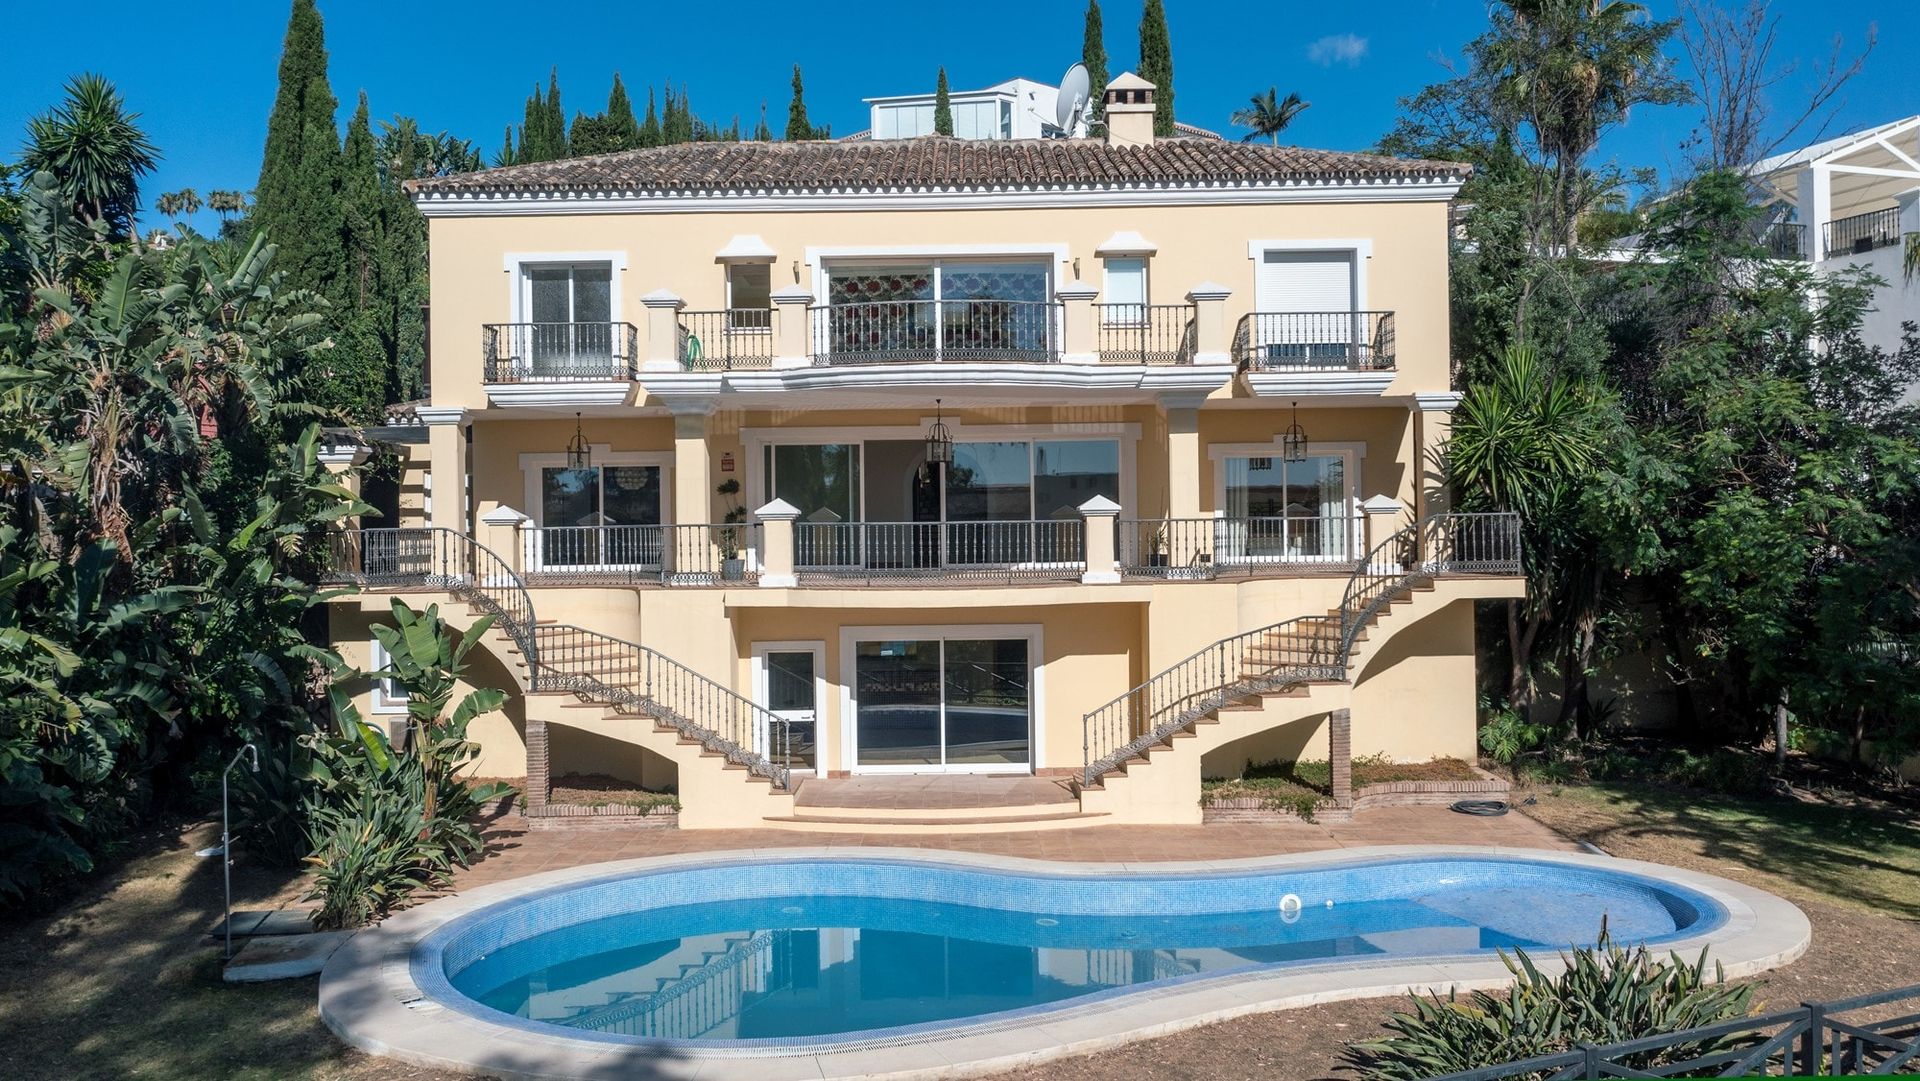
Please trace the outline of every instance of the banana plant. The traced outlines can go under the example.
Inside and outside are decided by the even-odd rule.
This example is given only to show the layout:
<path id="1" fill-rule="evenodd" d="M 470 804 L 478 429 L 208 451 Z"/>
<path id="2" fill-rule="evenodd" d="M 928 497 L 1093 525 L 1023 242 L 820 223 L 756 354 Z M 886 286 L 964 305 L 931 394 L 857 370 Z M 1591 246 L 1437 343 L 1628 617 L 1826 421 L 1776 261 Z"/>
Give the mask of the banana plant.
<path id="1" fill-rule="evenodd" d="M 376 625 L 371 629 L 388 654 L 389 668 L 374 677 L 395 679 L 407 692 L 411 750 L 427 770 L 426 816 L 430 822 L 437 816 L 440 789 L 455 781 L 454 772 L 474 756 L 477 748 L 465 738 L 468 725 L 475 717 L 498 710 L 505 703 L 506 693 L 490 687 L 472 690 L 453 706 L 453 695 L 467 668 L 466 658 L 492 624 L 493 616 L 481 616 L 463 634 L 444 623 L 435 605 L 416 614 L 401 598 L 392 600 L 393 625 Z"/>

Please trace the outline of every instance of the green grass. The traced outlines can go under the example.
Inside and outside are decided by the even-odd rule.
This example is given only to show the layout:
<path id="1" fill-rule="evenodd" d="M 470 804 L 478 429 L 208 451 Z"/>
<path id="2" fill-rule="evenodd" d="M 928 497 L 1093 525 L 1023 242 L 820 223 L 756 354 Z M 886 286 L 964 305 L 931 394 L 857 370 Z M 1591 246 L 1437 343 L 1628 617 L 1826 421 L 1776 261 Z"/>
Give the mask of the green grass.
<path id="1" fill-rule="evenodd" d="M 1724 795 L 1628 783 L 1602 783 L 1537 790 L 1538 803 L 1526 811 L 1567 835 L 1590 841 L 1613 855 L 1702 868 L 1705 860 L 1725 861 L 1745 870 L 1752 883 L 1786 896 L 1812 899 L 1884 913 L 1908 920 L 1920 920 L 1920 823 L 1909 810 L 1869 800 L 1846 804 L 1801 802 L 1787 797 Z M 1725 865 L 1705 869 L 1726 873 Z"/>

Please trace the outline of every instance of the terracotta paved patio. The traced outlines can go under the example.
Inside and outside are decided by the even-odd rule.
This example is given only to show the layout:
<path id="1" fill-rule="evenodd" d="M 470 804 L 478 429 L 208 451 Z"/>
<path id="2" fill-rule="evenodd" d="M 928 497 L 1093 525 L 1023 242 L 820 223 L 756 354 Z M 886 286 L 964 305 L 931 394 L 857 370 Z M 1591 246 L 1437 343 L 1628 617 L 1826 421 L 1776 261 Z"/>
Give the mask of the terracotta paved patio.
<path id="1" fill-rule="evenodd" d="M 1222 824 L 1203 826 L 1103 826 L 1040 832 L 936 835 L 772 830 L 527 830 L 524 818 L 512 813 L 493 821 L 488 830 L 489 856 L 455 877 L 455 889 L 585 864 L 674 853 L 781 847 L 909 847 L 968 851 L 1046 860 L 1103 862 L 1224 859 L 1394 844 L 1467 844 L 1574 850 L 1579 847 L 1530 817 L 1515 813 L 1496 818 L 1470 817 L 1439 807 L 1387 807 L 1360 812 L 1351 823 Z"/>

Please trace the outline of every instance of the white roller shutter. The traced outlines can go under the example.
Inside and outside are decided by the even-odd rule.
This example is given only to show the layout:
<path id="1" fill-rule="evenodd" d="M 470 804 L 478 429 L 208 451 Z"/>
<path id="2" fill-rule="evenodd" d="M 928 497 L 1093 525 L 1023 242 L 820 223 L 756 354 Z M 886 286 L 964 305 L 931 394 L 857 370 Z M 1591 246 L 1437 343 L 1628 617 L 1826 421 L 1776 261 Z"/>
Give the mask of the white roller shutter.
<path id="1" fill-rule="evenodd" d="M 1257 268 L 1255 344 L 1265 350 L 1269 361 L 1339 360 L 1357 339 L 1355 319 L 1347 314 L 1355 310 L 1355 254 L 1349 250 L 1308 251 L 1265 250 Z"/>

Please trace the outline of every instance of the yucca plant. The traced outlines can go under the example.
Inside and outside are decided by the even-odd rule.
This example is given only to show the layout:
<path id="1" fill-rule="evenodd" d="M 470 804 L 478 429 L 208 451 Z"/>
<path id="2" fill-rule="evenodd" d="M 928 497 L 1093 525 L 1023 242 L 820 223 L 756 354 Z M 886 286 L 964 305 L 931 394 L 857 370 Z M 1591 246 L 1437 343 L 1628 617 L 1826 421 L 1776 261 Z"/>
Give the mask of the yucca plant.
<path id="1" fill-rule="evenodd" d="M 315 868 L 315 885 L 306 898 L 321 902 L 313 916 L 315 926 L 324 929 L 359 927 L 378 918 L 417 889 L 444 883 L 450 868 L 442 847 L 420 837 L 424 820 L 417 800 L 401 789 L 365 787 L 350 804 L 321 807 L 315 814 L 315 853 L 307 859 Z"/>
<path id="2" fill-rule="evenodd" d="M 1420 1079 L 1563 1052 L 1588 1043 L 1600 1045 L 1677 1032 L 1749 1015 L 1752 985 L 1728 986 L 1718 963 L 1709 978 L 1705 949 L 1691 964 L 1675 953 L 1662 960 L 1642 945 L 1629 949 L 1614 943 L 1603 921 L 1597 944 L 1563 954 L 1567 971 L 1551 978 L 1540 971 L 1525 951 L 1499 954 L 1516 981 L 1507 993 L 1477 991 L 1463 999 L 1454 993 L 1416 998 L 1413 1013 L 1394 1013 L 1385 1026 L 1397 1035 L 1352 1045 L 1345 1056 L 1373 1079 Z M 1621 1064 L 1640 1071 L 1724 1050 L 1735 1042 L 1725 1038 L 1686 1042 L 1624 1057 Z"/>

